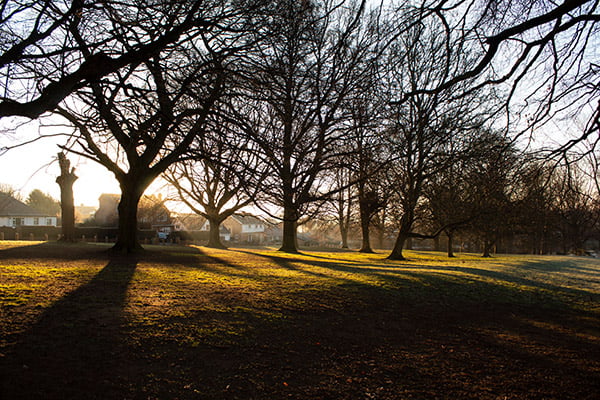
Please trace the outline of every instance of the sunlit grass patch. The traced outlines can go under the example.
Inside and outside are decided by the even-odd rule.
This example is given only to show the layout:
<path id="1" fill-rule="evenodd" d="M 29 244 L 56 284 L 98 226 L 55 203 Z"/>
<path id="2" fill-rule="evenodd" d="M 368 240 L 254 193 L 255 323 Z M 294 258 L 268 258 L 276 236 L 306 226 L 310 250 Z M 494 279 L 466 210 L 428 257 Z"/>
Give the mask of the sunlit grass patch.
<path id="1" fill-rule="evenodd" d="M 33 295 L 34 291 L 40 287 L 40 285 L 32 284 L 6 284 L 0 283 L 0 307 L 11 307 L 20 306 L 26 304 Z"/>
<path id="2" fill-rule="evenodd" d="M 497 304 L 547 308 L 568 307 L 600 313 L 598 305 L 600 290 L 600 261 L 586 258 L 564 257 L 505 256 L 482 258 L 474 254 L 460 254 L 450 260 L 443 253 L 407 251 L 407 261 L 389 261 L 386 253 L 365 254 L 351 251 L 304 251 L 300 254 L 286 254 L 273 249 L 211 249 L 203 247 L 163 246 L 148 246 L 148 253 L 129 259 L 112 259 L 107 255 L 85 259 L 86 251 L 97 249 L 98 245 L 65 246 L 64 251 L 71 249 L 82 254 L 81 258 L 63 260 L 56 258 L 63 248 L 55 244 L 48 246 L 53 257 L 38 257 L 4 260 L 0 266 L 3 304 L 7 307 L 40 306 L 47 308 L 67 294 L 101 276 L 106 285 L 123 281 L 124 295 L 123 313 L 131 326 L 145 327 L 156 335 L 169 334 L 170 326 L 191 325 L 202 331 L 202 337 L 213 335 L 234 338 L 251 331 L 250 326 L 269 321 L 282 321 L 291 313 L 316 313 L 325 311 L 352 312 L 378 299 L 414 306 L 421 304 L 438 304 L 442 307 Z M 111 265 L 111 272 L 102 274 L 107 265 Z M 81 296 L 79 301 L 95 301 Z M 36 247 L 42 254 L 44 247 Z"/>
<path id="3" fill-rule="evenodd" d="M 282 398 L 303 379 L 305 389 L 331 385 L 332 391 L 305 391 L 297 398 L 353 398 L 398 381 L 379 397 L 391 398 L 404 393 L 407 383 L 416 382 L 412 397 L 429 398 L 429 387 L 443 376 L 449 386 L 440 385 L 438 394 L 460 383 L 465 388 L 456 391 L 456 398 L 499 396 L 503 387 L 526 386 L 512 398 L 525 397 L 539 389 L 539 382 L 549 377 L 560 383 L 564 377 L 584 377 L 572 382 L 589 386 L 599 365 L 592 352 L 599 344 L 600 260 L 572 257 L 496 256 L 488 260 L 468 253 L 449 260 L 443 253 L 406 251 L 407 261 L 387 261 L 387 253 L 363 254 L 350 251 L 304 251 L 300 254 L 287 254 L 266 248 L 217 250 L 203 247 L 153 246 L 129 257 L 103 251 L 107 246 L 46 244 L 0 250 L 0 353 L 12 363 L 6 368 L 21 374 L 21 367 L 42 360 L 35 371 L 41 377 L 65 364 L 65 374 L 77 369 L 82 355 L 92 360 L 91 381 L 97 378 L 95 365 L 106 368 L 108 379 L 134 372 L 125 385 L 134 389 L 153 386 L 152 398 L 190 397 L 177 390 L 186 382 L 196 382 L 195 387 L 213 390 L 206 398 L 233 398 L 230 384 L 240 382 L 238 394 L 249 393 L 256 381 L 286 389 L 260 398 Z M 493 393 L 480 389 L 499 379 Z M 29 359 L 26 363 L 19 356 L 24 350 Z M 566 398 L 550 395 L 543 398 Z"/>
<path id="4" fill-rule="evenodd" d="M 33 246 L 41 244 L 47 242 L 41 241 L 29 241 L 21 240 L 23 241 L 7 240 L 0 240 L 0 250 L 2 250 L 16 247 L 29 246 Z"/>

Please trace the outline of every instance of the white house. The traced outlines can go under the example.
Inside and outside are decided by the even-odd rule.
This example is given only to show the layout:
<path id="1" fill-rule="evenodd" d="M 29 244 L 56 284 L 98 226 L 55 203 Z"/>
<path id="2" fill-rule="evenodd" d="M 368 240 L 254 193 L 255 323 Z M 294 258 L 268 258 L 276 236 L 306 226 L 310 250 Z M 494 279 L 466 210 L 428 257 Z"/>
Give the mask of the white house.
<path id="1" fill-rule="evenodd" d="M 57 226 L 57 217 L 40 212 L 33 208 L 7 194 L 0 193 L 0 226 L 10 227 L 29 226 Z"/>
<path id="2" fill-rule="evenodd" d="M 247 213 L 236 213 L 226 219 L 222 225 L 229 229 L 234 240 L 251 243 L 257 243 L 259 244 L 265 242 L 266 236 L 265 229 L 266 231 L 266 223 L 257 217 Z"/>
<path id="3" fill-rule="evenodd" d="M 178 214 L 174 219 L 173 223 L 176 231 L 186 231 L 191 232 L 195 231 L 204 232 L 209 232 L 210 228 L 209 225 L 209 221 L 205 218 L 197 214 Z M 231 232 L 225 226 L 221 225 L 219 230 L 219 234 L 222 240 L 227 241 L 231 241 Z"/>

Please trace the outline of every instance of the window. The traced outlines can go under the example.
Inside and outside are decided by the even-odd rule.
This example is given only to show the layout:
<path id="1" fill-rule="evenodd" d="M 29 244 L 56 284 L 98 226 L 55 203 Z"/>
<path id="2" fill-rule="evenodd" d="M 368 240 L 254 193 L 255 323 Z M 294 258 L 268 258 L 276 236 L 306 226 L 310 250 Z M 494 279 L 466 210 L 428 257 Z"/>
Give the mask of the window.
<path id="1" fill-rule="evenodd" d="M 39 225 L 39 219 L 38 217 L 34 217 L 33 220 L 33 225 Z"/>
<path id="2" fill-rule="evenodd" d="M 52 220 L 51 218 L 47 218 L 46 220 L 46 224 L 47 226 L 51 226 L 52 224 Z"/>

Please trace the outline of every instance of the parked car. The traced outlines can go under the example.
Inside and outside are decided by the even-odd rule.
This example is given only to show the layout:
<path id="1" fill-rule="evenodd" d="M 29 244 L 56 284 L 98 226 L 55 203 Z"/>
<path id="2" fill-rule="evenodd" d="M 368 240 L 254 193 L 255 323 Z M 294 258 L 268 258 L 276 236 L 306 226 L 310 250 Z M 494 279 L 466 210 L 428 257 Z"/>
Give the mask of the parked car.
<path id="1" fill-rule="evenodd" d="M 158 239 L 161 240 L 167 240 L 169 235 L 167 232 L 158 231 L 157 234 Z"/>

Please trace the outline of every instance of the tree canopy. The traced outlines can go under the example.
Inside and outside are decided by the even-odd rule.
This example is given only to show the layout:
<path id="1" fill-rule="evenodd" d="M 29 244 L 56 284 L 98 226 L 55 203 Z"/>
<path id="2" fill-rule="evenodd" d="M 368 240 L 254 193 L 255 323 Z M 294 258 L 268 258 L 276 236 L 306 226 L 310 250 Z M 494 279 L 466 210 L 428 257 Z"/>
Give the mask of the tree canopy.
<path id="1" fill-rule="evenodd" d="M 40 189 L 35 189 L 30 192 L 25 202 L 26 204 L 39 211 L 48 215 L 56 216 L 60 214 L 61 207 L 60 206 L 60 202 L 52 197 L 51 195 L 44 193 Z"/>

